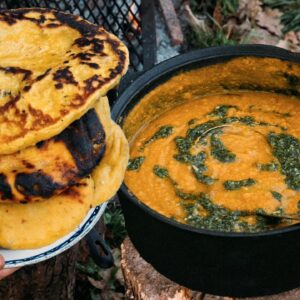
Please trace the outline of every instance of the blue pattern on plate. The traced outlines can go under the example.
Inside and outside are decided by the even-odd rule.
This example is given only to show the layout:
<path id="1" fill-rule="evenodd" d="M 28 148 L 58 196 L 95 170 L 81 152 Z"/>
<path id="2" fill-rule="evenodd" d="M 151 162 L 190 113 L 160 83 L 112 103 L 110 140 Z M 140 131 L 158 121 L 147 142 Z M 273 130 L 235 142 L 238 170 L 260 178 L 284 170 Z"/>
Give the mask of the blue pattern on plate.
<path id="1" fill-rule="evenodd" d="M 86 230 L 93 221 L 99 212 L 101 208 L 101 206 L 97 206 L 88 220 L 81 226 L 79 230 L 76 231 L 74 235 L 72 235 L 69 239 L 65 241 L 61 244 L 44 253 L 23 259 L 13 260 L 6 261 L 5 264 L 6 266 L 13 265 L 39 259 L 49 255 L 65 247 L 69 244 Z"/>

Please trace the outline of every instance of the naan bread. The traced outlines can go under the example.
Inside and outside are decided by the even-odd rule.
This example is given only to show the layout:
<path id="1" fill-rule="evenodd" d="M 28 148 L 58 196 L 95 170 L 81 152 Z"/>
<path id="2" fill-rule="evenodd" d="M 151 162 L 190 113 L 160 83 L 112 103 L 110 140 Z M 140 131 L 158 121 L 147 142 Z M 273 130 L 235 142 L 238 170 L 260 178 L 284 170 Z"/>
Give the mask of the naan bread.
<path id="1" fill-rule="evenodd" d="M 29 249 L 36 248 L 48 245 L 74 230 L 82 221 L 90 208 L 94 198 L 94 183 L 90 176 L 89 178 L 81 179 L 80 184 L 71 188 L 64 193 L 57 196 L 52 197 L 51 200 L 42 202 L 25 204 L 0 204 L 0 248 L 17 249 Z"/>
<path id="2" fill-rule="evenodd" d="M 27 9 L 0 11 L 0 146 L 0 154 L 10 154 L 57 135 L 73 122 L 85 114 L 95 103 L 98 98 L 106 94 L 108 90 L 115 86 L 126 71 L 128 66 L 128 51 L 124 44 L 113 35 L 107 32 L 101 27 L 92 24 L 76 16 L 46 9 L 31 8 Z"/>
<path id="3" fill-rule="evenodd" d="M 79 181 L 82 178 L 90 174 L 96 165 L 98 165 L 105 151 L 105 132 L 100 120 L 100 114 L 105 121 L 109 116 L 109 112 L 99 104 L 96 112 L 94 108 L 89 110 L 84 116 L 70 125 L 59 135 L 13 154 L 4 155 L 0 155 L 0 203 L 20 202 L 24 203 L 44 200 L 62 192 Z M 106 98 L 98 100 L 100 101 L 107 102 Z"/>
<path id="4" fill-rule="evenodd" d="M 92 177 L 94 181 L 95 187 L 95 192 L 93 205 L 96 206 L 108 200 L 114 196 L 122 183 L 127 166 L 129 157 L 129 146 L 126 138 L 123 132 L 119 126 L 112 121 L 111 122 L 111 131 L 109 136 L 107 140 L 107 148 L 105 154 L 100 163 L 92 172 Z"/>
<path id="5" fill-rule="evenodd" d="M 110 118 L 110 112 L 108 100 L 105 96 L 99 100 L 94 108 L 99 116 L 102 125 L 107 136 L 106 143 L 106 151 L 99 164 L 92 172 L 90 176 L 80 180 L 79 184 L 74 185 L 59 195 L 54 195 L 46 201 L 24 204 L 0 203 L 0 248 L 17 249 L 29 249 L 41 247 L 48 245 L 67 234 L 76 228 L 84 218 L 90 208 L 108 200 L 114 195 L 121 184 L 127 166 L 129 155 L 129 148 L 128 143 L 120 127 L 113 122 Z"/>
<path id="6" fill-rule="evenodd" d="M 127 166 L 129 157 L 129 147 L 128 142 L 122 130 L 110 117 L 110 108 L 108 99 L 103 97 L 97 104 L 95 107 L 96 111 L 102 112 L 99 114 L 101 122 L 107 135 L 106 144 L 106 151 L 98 166 L 97 165 L 91 174 L 94 181 L 95 189 L 95 194 L 93 204 L 93 206 L 97 206 L 113 197 L 116 193 L 122 183 Z"/>

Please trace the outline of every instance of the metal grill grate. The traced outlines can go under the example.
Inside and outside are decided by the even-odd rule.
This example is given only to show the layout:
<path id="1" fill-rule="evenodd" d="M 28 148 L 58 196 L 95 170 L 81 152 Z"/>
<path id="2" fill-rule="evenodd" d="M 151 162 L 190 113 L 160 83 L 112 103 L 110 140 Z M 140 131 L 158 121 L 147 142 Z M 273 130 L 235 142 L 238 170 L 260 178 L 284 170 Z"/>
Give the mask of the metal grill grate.
<path id="1" fill-rule="evenodd" d="M 6 0 L 4 1 L 0 1 L 0 8 L 3 9 L 10 8 L 33 7 L 42 7 L 56 9 L 79 15 L 91 22 L 102 25 L 109 31 L 113 33 L 126 43 L 130 53 L 131 68 L 135 71 L 142 71 L 144 68 L 144 53 L 147 50 L 143 48 L 142 25 L 142 15 L 141 10 L 142 4 L 142 0 Z"/>

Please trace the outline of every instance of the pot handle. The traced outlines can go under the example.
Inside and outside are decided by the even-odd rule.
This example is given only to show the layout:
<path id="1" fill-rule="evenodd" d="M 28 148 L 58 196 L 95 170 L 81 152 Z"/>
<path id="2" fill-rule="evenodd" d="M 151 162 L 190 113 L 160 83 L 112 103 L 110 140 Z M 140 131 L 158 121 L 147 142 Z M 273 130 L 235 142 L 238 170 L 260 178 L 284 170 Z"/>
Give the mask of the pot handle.
<path id="1" fill-rule="evenodd" d="M 102 268 L 106 269 L 112 267 L 114 264 L 114 259 L 110 248 L 107 244 L 103 237 L 98 233 L 96 229 L 93 228 L 87 235 L 85 238 L 89 247 L 90 253 L 92 257 L 96 264 Z M 100 252 L 99 250 L 100 247 Z"/>

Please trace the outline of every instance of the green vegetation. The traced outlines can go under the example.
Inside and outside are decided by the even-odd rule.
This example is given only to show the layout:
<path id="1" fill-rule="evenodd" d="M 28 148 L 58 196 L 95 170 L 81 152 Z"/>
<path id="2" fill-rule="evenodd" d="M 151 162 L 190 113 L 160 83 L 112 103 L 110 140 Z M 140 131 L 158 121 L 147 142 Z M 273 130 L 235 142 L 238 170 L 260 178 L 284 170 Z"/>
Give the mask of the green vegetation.
<path id="1" fill-rule="evenodd" d="M 125 226 L 125 222 L 123 214 L 118 202 L 115 201 L 111 203 L 110 204 L 108 208 L 105 212 L 103 216 L 105 225 L 107 229 L 106 238 L 108 241 L 111 247 L 119 247 L 124 239 L 126 237 L 127 233 Z"/>
<path id="2" fill-rule="evenodd" d="M 77 277 L 76 286 L 76 299 L 84 299 L 88 300 L 101 299 L 123 299 L 122 296 L 125 292 L 124 285 L 124 280 L 122 276 L 122 272 L 120 266 L 121 255 L 120 252 L 120 246 L 127 233 L 125 227 L 125 221 L 118 201 L 114 200 L 109 203 L 103 216 L 106 228 L 105 233 L 105 238 L 111 248 L 115 263 L 114 266 L 109 269 L 103 269 L 96 264 L 91 258 L 76 263 L 76 269 L 79 274 Z"/>
<path id="3" fill-rule="evenodd" d="M 281 22 L 284 24 L 283 33 L 286 33 L 290 31 L 294 31 L 296 32 L 300 31 L 300 1 L 298 0 L 264 0 L 263 3 L 273 8 L 279 8 L 283 13 L 281 17 Z"/>
<path id="4" fill-rule="evenodd" d="M 238 43 L 236 40 L 229 38 L 225 32 L 220 28 L 218 28 L 214 31 L 210 31 L 212 30 L 206 31 L 189 31 L 187 34 L 187 38 L 189 42 L 190 47 L 195 48 L 203 48 L 219 46 L 226 45 L 237 45 Z"/>

